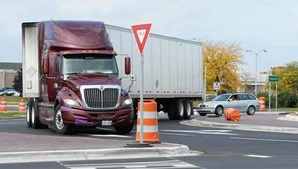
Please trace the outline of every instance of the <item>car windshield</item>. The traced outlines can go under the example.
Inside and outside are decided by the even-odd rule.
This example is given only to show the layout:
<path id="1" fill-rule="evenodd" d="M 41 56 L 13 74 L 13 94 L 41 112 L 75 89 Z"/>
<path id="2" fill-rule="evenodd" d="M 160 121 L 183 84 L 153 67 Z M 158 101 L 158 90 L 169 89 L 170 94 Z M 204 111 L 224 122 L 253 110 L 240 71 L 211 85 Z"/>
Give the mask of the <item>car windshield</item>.
<path id="1" fill-rule="evenodd" d="M 232 95 L 228 94 L 222 94 L 224 95 L 219 95 L 212 100 L 213 101 L 225 101 Z"/>
<path id="2" fill-rule="evenodd" d="M 65 74 L 89 73 L 98 73 L 109 74 L 118 75 L 118 69 L 115 57 L 113 55 L 109 55 L 89 54 L 77 54 L 73 55 L 64 55 L 62 63 L 62 73 Z"/>

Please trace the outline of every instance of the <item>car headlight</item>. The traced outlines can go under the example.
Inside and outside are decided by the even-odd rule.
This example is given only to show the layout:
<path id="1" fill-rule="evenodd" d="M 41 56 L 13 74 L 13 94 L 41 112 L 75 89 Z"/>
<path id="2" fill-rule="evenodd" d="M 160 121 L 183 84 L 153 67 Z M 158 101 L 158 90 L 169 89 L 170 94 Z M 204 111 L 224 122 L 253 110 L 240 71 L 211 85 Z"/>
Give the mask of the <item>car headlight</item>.
<path id="1" fill-rule="evenodd" d="M 133 99 L 129 98 L 125 100 L 122 105 L 131 105 L 132 104 L 132 100 Z"/>
<path id="2" fill-rule="evenodd" d="M 79 103 L 77 101 L 70 99 L 63 99 L 64 103 L 68 105 L 68 106 L 75 107 L 80 107 Z"/>

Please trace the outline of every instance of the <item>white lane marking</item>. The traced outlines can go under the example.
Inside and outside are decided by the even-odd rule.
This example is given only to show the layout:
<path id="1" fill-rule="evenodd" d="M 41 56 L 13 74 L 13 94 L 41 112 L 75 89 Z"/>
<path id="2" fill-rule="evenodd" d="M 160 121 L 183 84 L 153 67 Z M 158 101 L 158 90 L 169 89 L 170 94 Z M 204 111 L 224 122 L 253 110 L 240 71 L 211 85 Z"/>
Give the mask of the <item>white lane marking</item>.
<path id="1" fill-rule="evenodd" d="M 165 168 L 199 168 L 199 167 L 182 161 L 176 160 L 164 160 L 166 161 L 161 161 L 137 162 L 126 162 L 120 163 L 122 162 L 116 163 L 104 163 L 84 164 L 67 164 L 69 165 L 61 164 L 68 168 L 71 169 L 89 169 L 112 168 L 156 168 L 160 168 L 158 169 Z"/>
<path id="2" fill-rule="evenodd" d="M 261 141 L 272 142 L 279 142 L 294 143 L 298 143 L 298 141 L 296 140 L 287 140 L 273 139 L 266 139 L 252 138 L 248 138 L 234 137 L 230 137 L 230 139 L 241 140 L 257 141 Z"/>
<path id="3" fill-rule="evenodd" d="M 243 155 L 246 157 L 260 158 L 272 158 L 272 156 L 258 155 Z"/>
<path id="4" fill-rule="evenodd" d="M 159 130 L 161 131 L 170 132 L 185 133 L 201 134 L 219 135 L 238 135 L 240 134 L 230 133 L 229 132 L 233 131 L 231 130 Z"/>
<path id="5" fill-rule="evenodd" d="M 159 134 L 167 135 L 171 135 L 184 136 L 193 136 L 190 134 L 185 134 L 171 133 L 159 132 Z"/>
<path id="6" fill-rule="evenodd" d="M 132 138 L 132 136 L 119 135 L 109 134 L 101 134 L 103 135 L 99 134 L 78 134 L 80 135 L 87 136 L 96 137 L 111 138 L 115 138 L 113 137 L 120 138 Z"/>

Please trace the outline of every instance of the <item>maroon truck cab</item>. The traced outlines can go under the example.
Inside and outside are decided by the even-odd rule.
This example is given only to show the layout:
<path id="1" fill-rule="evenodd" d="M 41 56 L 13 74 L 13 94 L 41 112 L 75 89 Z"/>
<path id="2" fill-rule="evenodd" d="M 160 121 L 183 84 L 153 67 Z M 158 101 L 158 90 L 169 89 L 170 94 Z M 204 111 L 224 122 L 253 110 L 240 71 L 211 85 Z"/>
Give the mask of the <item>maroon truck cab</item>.
<path id="1" fill-rule="evenodd" d="M 132 100 L 126 90 L 122 89 L 121 80 L 116 59 L 117 55 L 109 39 L 104 23 L 100 22 L 78 21 L 43 21 L 45 22 L 36 23 L 38 28 L 38 59 L 40 75 L 39 90 L 39 97 L 29 99 L 27 107 L 27 123 L 29 127 L 38 128 L 48 126 L 54 129 L 58 134 L 67 134 L 74 127 L 84 127 L 113 126 L 118 134 L 127 134 L 133 129 L 133 115 Z M 127 56 L 125 59 L 125 73 L 130 75 L 130 60 Z M 27 26 L 23 23 L 23 29 Z"/>

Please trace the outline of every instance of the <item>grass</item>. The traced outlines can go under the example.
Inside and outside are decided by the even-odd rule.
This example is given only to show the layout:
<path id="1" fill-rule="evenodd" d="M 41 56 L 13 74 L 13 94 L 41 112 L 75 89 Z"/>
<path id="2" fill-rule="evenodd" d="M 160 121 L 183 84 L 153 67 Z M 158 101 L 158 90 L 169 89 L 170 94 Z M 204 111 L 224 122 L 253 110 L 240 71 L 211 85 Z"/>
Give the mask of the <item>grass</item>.
<path id="1" fill-rule="evenodd" d="M 0 111 L 0 119 L 3 118 L 11 118 L 22 117 L 26 117 L 26 113 L 25 112 L 21 112 L 9 111 L 5 111 L 7 112 Z"/>

